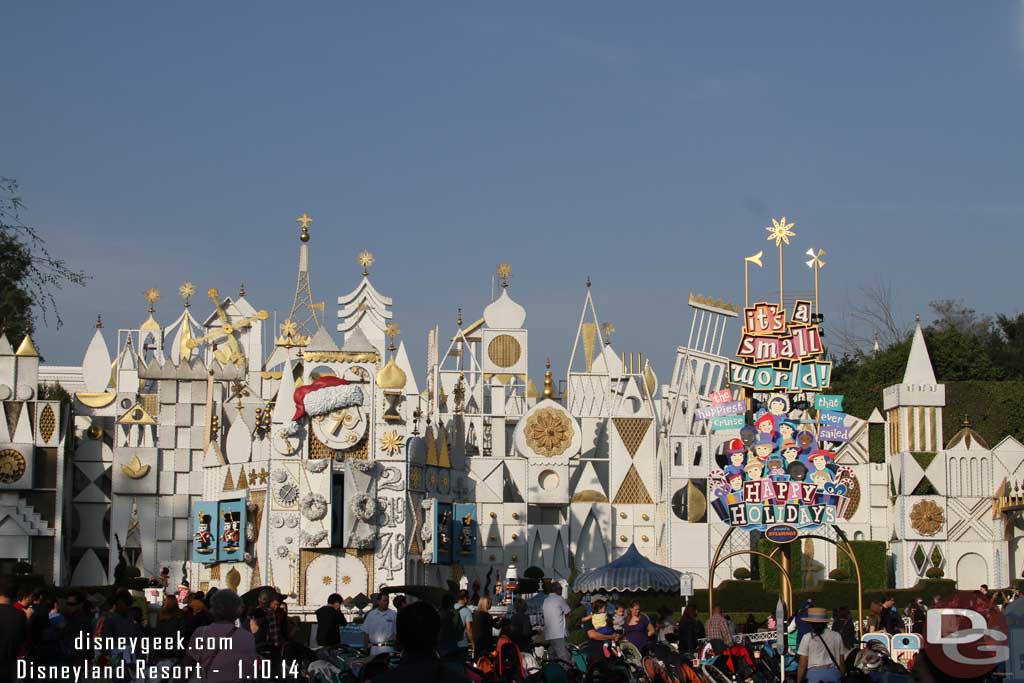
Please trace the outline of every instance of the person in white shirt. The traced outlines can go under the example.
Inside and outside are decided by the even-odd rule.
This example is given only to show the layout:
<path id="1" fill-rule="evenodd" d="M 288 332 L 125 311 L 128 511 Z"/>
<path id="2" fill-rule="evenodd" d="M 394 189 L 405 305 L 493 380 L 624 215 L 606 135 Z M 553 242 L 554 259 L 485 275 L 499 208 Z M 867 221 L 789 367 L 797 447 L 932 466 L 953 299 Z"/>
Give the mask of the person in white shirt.
<path id="1" fill-rule="evenodd" d="M 565 618 L 571 611 L 569 605 L 562 596 L 562 586 L 554 582 L 550 587 L 549 592 L 542 605 L 544 621 L 544 634 L 548 649 L 548 654 L 551 659 L 558 660 L 565 666 L 572 666 L 572 657 L 568 648 Z"/>
<path id="2" fill-rule="evenodd" d="M 810 607 L 803 620 L 811 625 L 811 632 L 804 635 L 798 646 L 799 662 L 797 676 L 797 683 L 838 683 L 845 672 L 845 659 L 846 651 L 840 634 L 827 628 L 829 620 L 825 608 Z"/>
<path id="3" fill-rule="evenodd" d="M 390 653 L 394 651 L 394 647 L 396 632 L 396 611 L 389 609 L 389 595 L 376 593 L 369 597 L 375 606 L 365 617 L 361 626 L 362 630 L 366 633 L 369 643 L 371 656 L 383 653 Z"/>

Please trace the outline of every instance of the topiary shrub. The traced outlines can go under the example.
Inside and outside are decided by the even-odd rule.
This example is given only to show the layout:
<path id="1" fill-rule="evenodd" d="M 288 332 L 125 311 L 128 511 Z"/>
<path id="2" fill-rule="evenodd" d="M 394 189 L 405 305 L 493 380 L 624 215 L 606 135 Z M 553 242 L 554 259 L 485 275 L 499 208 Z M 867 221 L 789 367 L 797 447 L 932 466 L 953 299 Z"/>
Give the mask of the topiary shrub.
<path id="1" fill-rule="evenodd" d="M 944 571 L 941 567 L 937 567 L 933 566 L 928 569 L 925 574 L 928 579 L 942 579 L 944 576 Z"/>
<path id="2" fill-rule="evenodd" d="M 850 578 L 850 572 L 846 568 L 842 567 L 838 567 L 829 572 L 829 578 L 835 581 L 848 581 Z"/>
<path id="3" fill-rule="evenodd" d="M 523 578 L 534 579 L 538 580 L 543 579 L 545 575 L 543 569 L 535 566 L 529 566 L 523 573 Z"/>
<path id="4" fill-rule="evenodd" d="M 885 541 L 854 540 L 848 543 L 858 560 L 864 590 L 888 588 L 888 551 Z M 855 576 L 852 566 L 846 554 L 840 551 L 838 556 L 839 560 L 839 566 L 846 569 L 851 577 Z"/>
<path id="5" fill-rule="evenodd" d="M 749 580 L 751 576 L 750 570 L 746 567 L 738 567 L 733 573 L 734 578 L 738 580 Z"/>

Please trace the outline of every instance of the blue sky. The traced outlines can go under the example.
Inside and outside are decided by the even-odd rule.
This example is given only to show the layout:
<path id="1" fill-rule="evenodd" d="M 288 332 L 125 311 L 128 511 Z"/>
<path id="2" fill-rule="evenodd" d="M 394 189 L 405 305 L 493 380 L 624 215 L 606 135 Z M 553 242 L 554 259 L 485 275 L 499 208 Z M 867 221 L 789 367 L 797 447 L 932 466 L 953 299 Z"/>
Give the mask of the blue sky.
<path id="1" fill-rule="evenodd" d="M 533 376 L 539 376 L 546 354 L 560 372 L 568 358 L 588 274 L 601 318 L 614 321 L 616 348 L 650 356 L 663 380 L 690 325 L 686 299 L 690 290 L 742 301 L 742 257 L 767 247 L 764 226 L 783 213 L 795 221 L 797 237 L 786 261 L 789 287 L 810 288 L 810 274 L 799 258 L 811 245 L 829 251 L 822 279 L 822 309 L 839 314 L 862 286 L 882 278 L 897 288 L 899 310 L 908 321 L 934 298 L 960 298 L 984 312 L 1020 310 L 1014 279 L 1022 254 L 1024 10 L 1019 2 L 841 3 L 353 3 L 78 3 L 8 2 L 0 11 L 4 96 L 0 111 L 0 174 L 18 178 L 29 213 L 55 252 L 94 275 L 87 288 L 59 293 L 65 327 L 40 329 L 36 340 L 50 363 L 79 363 L 98 312 L 110 328 L 135 326 L 145 318 L 144 288 L 162 289 L 159 317 L 168 323 L 181 310 L 175 291 L 183 280 L 232 292 L 243 280 L 255 306 L 286 311 L 292 296 L 297 248 L 295 215 L 313 215 L 313 288 L 333 319 L 336 296 L 353 288 L 360 274 L 354 255 L 364 248 L 376 253 L 372 281 L 395 300 L 395 314 L 420 374 L 427 330 L 436 320 L 451 328 L 459 304 L 470 319 L 488 302 L 495 263 L 507 259 L 514 267 L 511 294 L 527 308 Z M 753 289 L 773 290 L 776 268 L 769 257 Z"/>

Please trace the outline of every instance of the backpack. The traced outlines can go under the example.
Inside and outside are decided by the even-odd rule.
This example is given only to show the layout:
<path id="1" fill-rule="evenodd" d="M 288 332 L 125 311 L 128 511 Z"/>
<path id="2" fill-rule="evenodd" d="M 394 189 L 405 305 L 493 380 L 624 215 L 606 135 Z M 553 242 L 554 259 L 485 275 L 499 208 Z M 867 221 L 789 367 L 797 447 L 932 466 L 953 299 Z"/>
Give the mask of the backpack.
<path id="1" fill-rule="evenodd" d="M 496 650 L 496 671 L 498 680 L 517 683 L 522 683 L 527 679 L 522 664 L 519 647 L 511 639 L 504 635 L 499 637 Z"/>

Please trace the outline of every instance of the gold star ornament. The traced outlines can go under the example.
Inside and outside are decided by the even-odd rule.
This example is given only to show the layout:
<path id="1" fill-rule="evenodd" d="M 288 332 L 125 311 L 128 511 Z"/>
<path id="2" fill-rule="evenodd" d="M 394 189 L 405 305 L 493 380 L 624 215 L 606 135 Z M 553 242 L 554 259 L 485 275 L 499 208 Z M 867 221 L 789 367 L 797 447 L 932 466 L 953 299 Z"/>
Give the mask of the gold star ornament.
<path id="1" fill-rule="evenodd" d="M 766 228 L 769 233 L 768 241 L 774 241 L 777 248 L 783 244 L 789 245 L 789 238 L 794 237 L 795 233 L 790 229 L 794 227 L 794 223 L 786 223 L 786 218 L 784 215 L 780 220 L 772 219 L 773 225 Z"/>
<path id="2" fill-rule="evenodd" d="M 366 250 L 362 250 L 357 257 L 357 262 L 363 269 L 363 274 L 364 276 L 368 275 L 368 271 L 375 261 L 373 254 Z"/>
<path id="3" fill-rule="evenodd" d="M 192 282 L 186 281 L 178 289 L 179 294 L 186 304 L 189 304 L 190 300 L 196 291 L 194 284 Z"/>
<path id="4" fill-rule="evenodd" d="M 145 300 L 151 305 L 153 305 L 159 301 L 161 294 L 159 290 L 151 287 L 144 291 L 144 296 Z"/>

